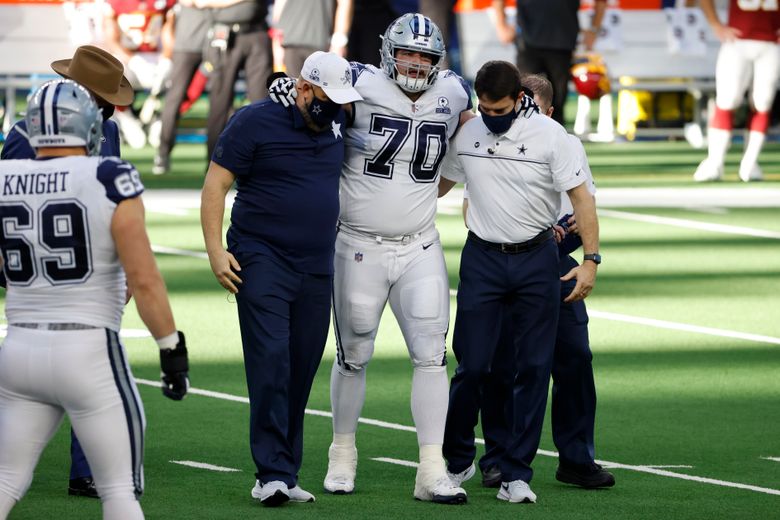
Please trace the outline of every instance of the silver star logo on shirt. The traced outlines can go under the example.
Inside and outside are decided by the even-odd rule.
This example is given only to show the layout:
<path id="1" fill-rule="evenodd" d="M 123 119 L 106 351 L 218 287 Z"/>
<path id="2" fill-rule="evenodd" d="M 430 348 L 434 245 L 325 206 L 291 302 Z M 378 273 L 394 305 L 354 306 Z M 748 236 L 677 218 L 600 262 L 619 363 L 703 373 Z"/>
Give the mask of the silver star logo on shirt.
<path id="1" fill-rule="evenodd" d="M 340 128 L 341 128 L 341 124 L 334 121 L 332 121 L 331 124 L 331 129 L 335 138 L 341 138 L 343 139 Z"/>
<path id="2" fill-rule="evenodd" d="M 322 110 L 320 106 L 316 105 L 311 110 L 312 113 L 316 115 L 318 115 L 320 114 Z"/>

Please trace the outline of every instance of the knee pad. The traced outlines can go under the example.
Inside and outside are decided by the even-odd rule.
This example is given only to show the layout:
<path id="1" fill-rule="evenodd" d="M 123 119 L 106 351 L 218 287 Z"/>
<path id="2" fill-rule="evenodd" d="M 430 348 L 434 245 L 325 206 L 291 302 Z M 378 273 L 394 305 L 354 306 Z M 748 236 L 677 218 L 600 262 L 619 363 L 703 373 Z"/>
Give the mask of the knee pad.
<path id="1" fill-rule="evenodd" d="M 401 305 L 405 319 L 412 320 L 448 320 L 449 305 L 449 298 L 444 303 L 441 301 L 444 281 L 439 276 L 429 276 L 410 283 L 402 288 L 400 294 Z"/>
<path id="2" fill-rule="evenodd" d="M 424 369 L 432 371 L 439 368 L 443 369 L 446 365 L 446 351 L 445 334 L 433 333 L 435 334 L 418 334 L 414 336 L 409 347 L 409 352 L 414 369 Z"/>
<path id="3" fill-rule="evenodd" d="M 348 309 L 346 318 L 349 323 L 344 325 L 348 325 L 352 333 L 359 335 L 365 335 L 369 334 L 373 335 L 378 327 L 384 305 L 384 303 L 370 296 L 357 293 L 348 296 Z"/>
<path id="4" fill-rule="evenodd" d="M 346 376 L 354 375 L 355 372 L 364 371 L 373 354 L 374 344 L 373 340 L 365 340 L 356 342 L 340 343 L 338 347 L 337 358 L 337 363 L 339 371 Z"/>

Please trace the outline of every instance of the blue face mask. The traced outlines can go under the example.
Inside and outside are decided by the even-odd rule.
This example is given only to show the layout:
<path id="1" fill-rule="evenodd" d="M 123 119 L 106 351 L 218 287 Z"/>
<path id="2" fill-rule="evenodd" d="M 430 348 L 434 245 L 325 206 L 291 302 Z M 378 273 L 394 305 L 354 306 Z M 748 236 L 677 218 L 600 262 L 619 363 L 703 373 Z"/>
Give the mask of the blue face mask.
<path id="1" fill-rule="evenodd" d="M 514 107 L 511 111 L 506 114 L 495 116 L 486 114 L 480 109 L 483 122 L 490 132 L 497 134 L 502 134 L 508 131 L 519 114 Z"/>
<path id="2" fill-rule="evenodd" d="M 324 101 L 319 99 L 315 96 L 312 100 L 307 109 L 308 112 L 314 124 L 320 127 L 328 127 L 338 115 L 341 110 L 341 105 L 329 100 Z"/>

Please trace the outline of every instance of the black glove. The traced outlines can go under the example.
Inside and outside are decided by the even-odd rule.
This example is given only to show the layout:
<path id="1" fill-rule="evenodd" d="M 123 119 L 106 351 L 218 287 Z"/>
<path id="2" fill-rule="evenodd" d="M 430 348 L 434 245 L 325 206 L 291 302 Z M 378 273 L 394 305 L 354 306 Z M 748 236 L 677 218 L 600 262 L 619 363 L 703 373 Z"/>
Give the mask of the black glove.
<path id="1" fill-rule="evenodd" d="M 167 397 L 173 400 L 182 400 L 187 393 L 189 386 L 188 369 L 188 353 L 186 348 L 185 337 L 181 331 L 177 331 L 179 340 L 175 349 L 160 349 L 160 356 L 162 388 L 162 393 Z"/>
<path id="2" fill-rule="evenodd" d="M 296 79 L 285 76 L 279 76 L 274 79 L 268 87 L 269 97 L 276 103 L 281 104 L 285 107 L 289 107 L 295 105 L 297 96 Z"/>
<path id="3" fill-rule="evenodd" d="M 525 94 L 521 100 L 521 105 L 518 111 L 518 116 L 526 118 L 530 117 L 534 113 L 539 113 L 540 109 L 534 100 L 532 95 Z"/>

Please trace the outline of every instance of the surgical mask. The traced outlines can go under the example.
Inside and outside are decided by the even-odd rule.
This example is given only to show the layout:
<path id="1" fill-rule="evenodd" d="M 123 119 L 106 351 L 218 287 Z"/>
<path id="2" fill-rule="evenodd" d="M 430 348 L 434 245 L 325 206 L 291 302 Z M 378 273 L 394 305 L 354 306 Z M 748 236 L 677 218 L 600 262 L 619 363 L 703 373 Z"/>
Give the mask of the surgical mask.
<path id="1" fill-rule="evenodd" d="M 518 113 L 515 106 L 511 111 L 505 114 L 496 116 L 486 114 L 480 110 L 483 122 L 490 132 L 497 134 L 502 134 L 508 131 L 517 117 Z"/>
<path id="2" fill-rule="evenodd" d="M 308 112 L 314 124 L 320 127 L 326 127 L 330 125 L 337 116 L 342 108 L 340 104 L 335 103 L 329 100 L 322 101 L 315 96 L 312 100 L 307 109 Z"/>

